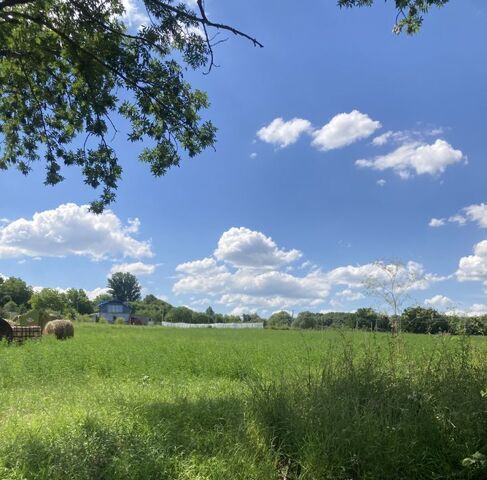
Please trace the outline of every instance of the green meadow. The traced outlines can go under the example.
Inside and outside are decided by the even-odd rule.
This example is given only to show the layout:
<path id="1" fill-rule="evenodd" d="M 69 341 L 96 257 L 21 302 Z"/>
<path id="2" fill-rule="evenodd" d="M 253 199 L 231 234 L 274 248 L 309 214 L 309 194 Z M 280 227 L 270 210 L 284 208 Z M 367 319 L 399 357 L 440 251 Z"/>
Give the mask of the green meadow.
<path id="1" fill-rule="evenodd" d="M 18 346 L 0 345 L 0 480 L 40 479 L 259 479 L 487 479 L 487 341 L 482 337 L 404 335 L 394 338 L 387 334 L 336 330 L 310 331 L 183 329 L 76 324 L 75 339 L 64 341 L 48 338 Z"/>

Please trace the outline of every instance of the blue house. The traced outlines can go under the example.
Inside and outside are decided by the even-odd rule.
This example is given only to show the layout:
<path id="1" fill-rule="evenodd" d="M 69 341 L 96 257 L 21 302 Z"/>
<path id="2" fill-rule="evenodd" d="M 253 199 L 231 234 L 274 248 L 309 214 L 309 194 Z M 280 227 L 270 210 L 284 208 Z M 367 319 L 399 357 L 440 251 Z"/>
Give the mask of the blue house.
<path id="1" fill-rule="evenodd" d="M 99 309 L 99 313 L 98 318 L 104 318 L 108 323 L 112 323 L 118 318 L 123 318 L 126 323 L 130 323 L 131 316 L 132 312 L 132 308 L 125 303 L 118 300 L 110 300 L 101 303 L 98 305 Z"/>

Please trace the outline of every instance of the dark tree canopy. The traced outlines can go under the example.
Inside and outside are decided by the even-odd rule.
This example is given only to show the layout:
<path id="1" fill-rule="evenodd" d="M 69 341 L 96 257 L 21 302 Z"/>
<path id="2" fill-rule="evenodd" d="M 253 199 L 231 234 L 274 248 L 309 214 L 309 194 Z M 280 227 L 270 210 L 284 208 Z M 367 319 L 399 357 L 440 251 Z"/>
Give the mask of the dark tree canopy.
<path id="1" fill-rule="evenodd" d="M 78 313 L 83 315 L 93 313 L 93 305 L 89 298 L 84 290 L 80 289 L 71 288 L 65 293 L 65 297 L 68 305 Z"/>
<path id="2" fill-rule="evenodd" d="M 0 276 L 0 306 L 5 305 L 7 302 L 12 301 L 18 306 L 26 304 L 30 299 L 33 293 L 33 289 L 25 283 L 26 282 L 19 278 L 13 277 L 3 280 Z"/>
<path id="3" fill-rule="evenodd" d="M 178 165 L 183 154 L 192 157 L 215 143 L 215 126 L 201 118 L 201 111 L 209 106 L 205 92 L 193 89 L 184 78 L 185 68 L 212 67 L 214 39 L 208 30 L 222 30 L 246 37 L 256 45 L 260 45 L 257 41 L 231 27 L 209 21 L 202 0 L 198 0 L 195 10 L 176 0 L 144 0 L 148 23 L 133 33 L 121 19 L 124 12 L 122 0 L 0 0 L 0 141 L 0 169 L 16 168 L 27 175 L 36 161 L 43 160 L 46 167 L 45 184 L 54 185 L 63 180 L 62 167 L 75 165 L 81 169 L 86 184 L 94 188 L 102 187 L 101 197 L 92 204 L 92 211 L 99 212 L 113 200 L 122 170 L 117 154 L 109 143 L 117 132 L 115 115 L 125 118 L 130 126 L 127 138 L 129 142 L 144 142 L 138 159 L 148 164 L 154 176 L 164 175 L 171 166 Z"/>
<path id="4" fill-rule="evenodd" d="M 114 298 L 123 302 L 134 302 L 140 300 L 141 296 L 141 287 L 137 279 L 133 274 L 126 272 L 116 272 L 108 280 L 108 284 L 109 292 Z"/>
<path id="5" fill-rule="evenodd" d="M 441 7 L 447 4 L 450 0 L 390 0 L 394 1 L 397 10 L 397 14 L 393 31 L 398 34 L 404 31 L 410 35 L 417 33 L 421 28 L 423 21 L 423 15 L 429 11 L 431 7 Z M 341 7 L 355 7 L 372 6 L 375 0 L 338 0 L 338 5 Z"/>

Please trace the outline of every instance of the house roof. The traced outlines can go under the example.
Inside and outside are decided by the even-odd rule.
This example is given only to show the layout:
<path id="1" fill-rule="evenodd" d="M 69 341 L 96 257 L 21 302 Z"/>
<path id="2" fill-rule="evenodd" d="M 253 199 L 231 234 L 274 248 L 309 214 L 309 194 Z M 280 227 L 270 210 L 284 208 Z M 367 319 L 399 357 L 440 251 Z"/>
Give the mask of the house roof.
<path id="1" fill-rule="evenodd" d="M 114 299 L 112 300 L 110 300 L 104 301 L 98 304 L 98 307 L 101 307 L 110 304 L 120 304 L 126 307 L 127 308 L 131 309 L 131 307 L 127 304 L 124 302 Z"/>

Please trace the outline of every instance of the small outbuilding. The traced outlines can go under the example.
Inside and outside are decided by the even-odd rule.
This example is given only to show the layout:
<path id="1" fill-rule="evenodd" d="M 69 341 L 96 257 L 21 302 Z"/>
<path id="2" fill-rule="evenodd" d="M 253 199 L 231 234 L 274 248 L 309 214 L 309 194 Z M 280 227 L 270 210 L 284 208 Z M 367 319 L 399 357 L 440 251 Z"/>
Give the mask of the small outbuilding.
<path id="1" fill-rule="evenodd" d="M 117 300 L 110 300 L 103 302 L 98 305 L 99 309 L 98 319 L 103 318 L 109 323 L 113 323 L 118 318 L 122 318 L 126 323 L 130 323 L 130 320 L 132 312 L 132 308 L 127 304 L 121 301 Z"/>

